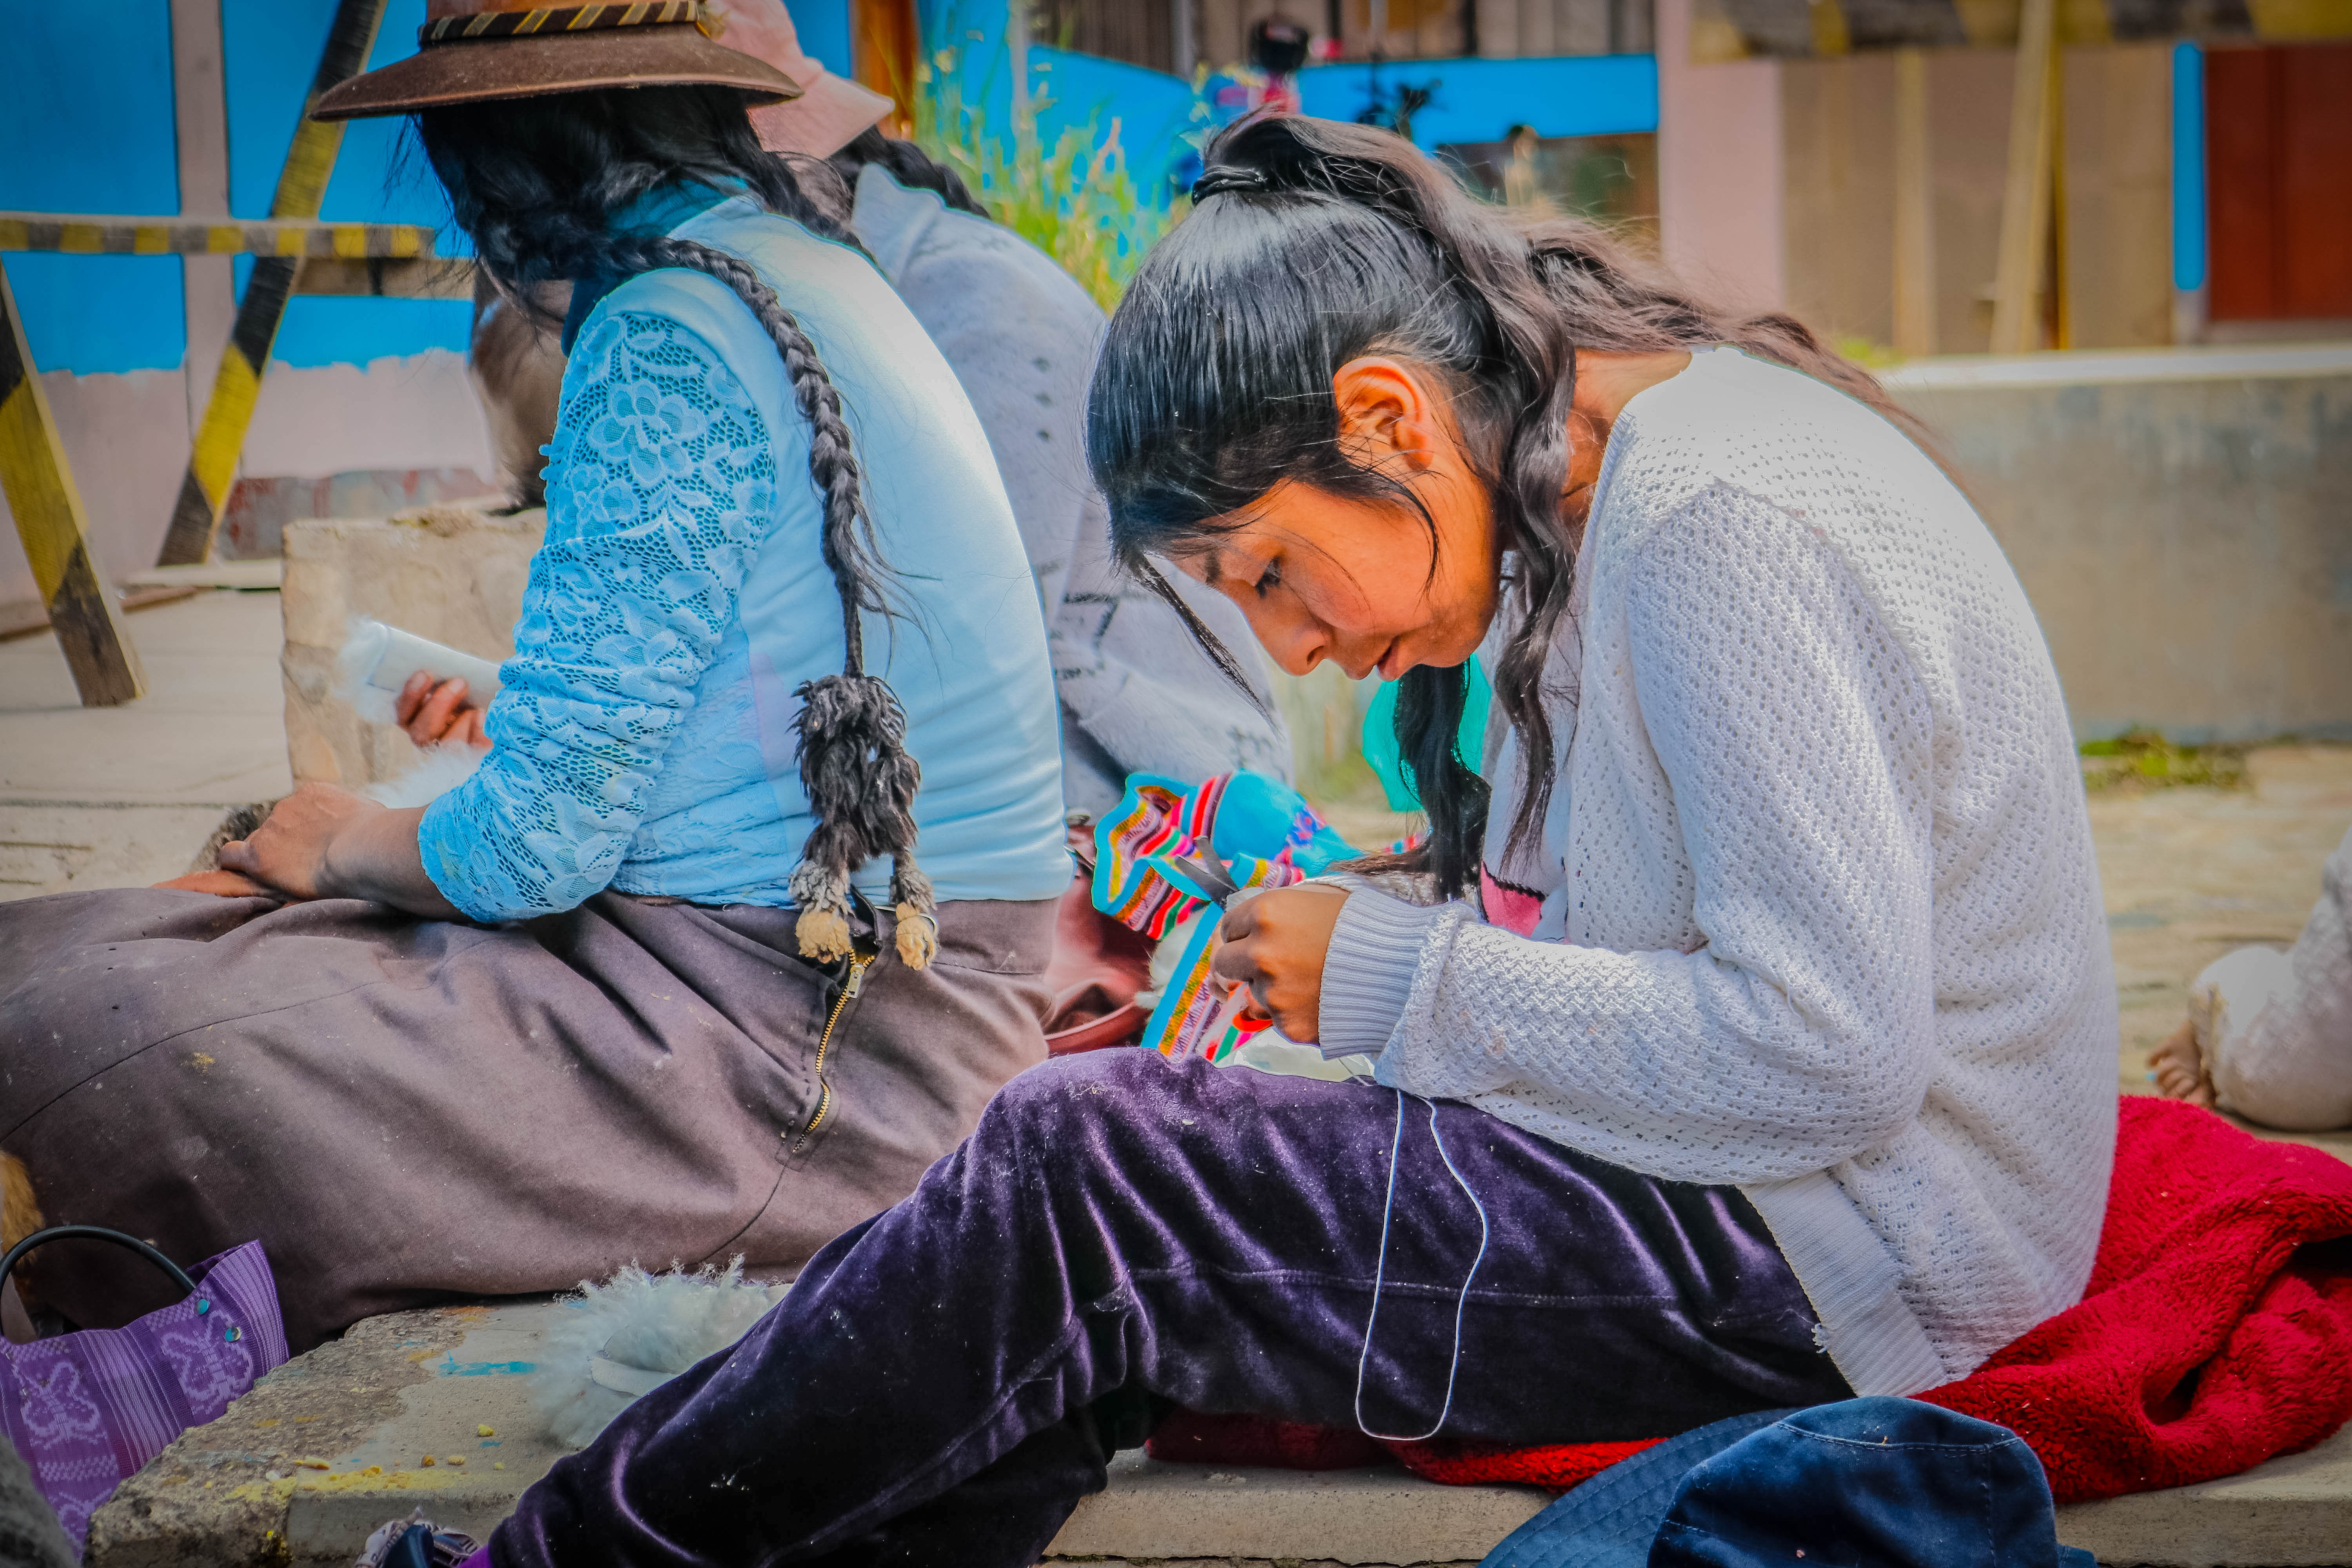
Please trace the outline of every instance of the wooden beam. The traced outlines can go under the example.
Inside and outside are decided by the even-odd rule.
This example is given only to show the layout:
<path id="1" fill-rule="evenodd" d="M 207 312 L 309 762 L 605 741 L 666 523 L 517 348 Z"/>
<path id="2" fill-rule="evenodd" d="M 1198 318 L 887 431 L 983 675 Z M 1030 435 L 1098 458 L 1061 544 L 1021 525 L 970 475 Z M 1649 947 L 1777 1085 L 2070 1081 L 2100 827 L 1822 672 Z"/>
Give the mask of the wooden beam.
<path id="1" fill-rule="evenodd" d="M 430 226 L 189 217 L 121 216 L 0 211 L 0 250 L 51 251 L 68 254 L 203 255 L 247 255 L 329 259 L 392 258 L 433 258 L 435 233 Z"/>
<path id="2" fill-rule="evenodd" d="M 110 706 L 134 700 L 144 693 L 143 672 L 114 595 L 97 571 L 87 520 L 28 347 L 4 268 L 0 266 L 0 480 L 40 594 L 85 707 Z"/>
<path id="3" fill-rule="evenodd" d="M 226 504 L 272 345 L 301 260 L 280 253 L 257 258 L 192 447 L 190 462 L 157 559 L 158 565 L 192 564 L 206 560 Z M 363 69 L 389 0 L 339 0 L 329 36 L 274 195 L 270 216 L 274 219 L 316 220 L 340 145 L 344 122 L 310 120 L 309 110 L 323 92 Z"/>
<path id="4" fill-rule="evenodd" d="M 1924 50 L 1906 47 L 1896 52 L 1895 104 L 1893 289 L 1893 347 L 1905 357 L 1927 356 L 1937 353 L 1937 305 L 1933 215 L 1933 164 L 1929 127 L 1927 68 Z"/>
<path id="5" fill-rule="evenodd" d="M 2057 0 L 2023 0 L 2016 54 L 2007 167 L 1994 287 L 1994 313 L 1990 349 L 1995 353 L 2024 353 L 2042 347 L 2042 300 L 2050 240 L 2056 134 L 2053 96 Z"/>

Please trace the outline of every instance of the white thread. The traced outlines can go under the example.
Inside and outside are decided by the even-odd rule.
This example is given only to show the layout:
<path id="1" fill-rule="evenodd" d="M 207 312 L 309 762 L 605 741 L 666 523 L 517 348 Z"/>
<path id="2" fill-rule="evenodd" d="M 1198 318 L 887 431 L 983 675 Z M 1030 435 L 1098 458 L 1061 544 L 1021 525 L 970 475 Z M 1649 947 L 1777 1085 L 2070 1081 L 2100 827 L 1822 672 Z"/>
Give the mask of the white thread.
<path id="1" fill-rule="evenodd" d="M 1419 1442 L 1435 1436 L 1449 1416 L 1458 1374 L 1466 1298 L 1489 1242 L 1490 1229 L 1486 1212 L 1452 1160 L 1437 1126 L 1437 1103 L 1429 1100 L 1431 1137 L 1450 1173 L 1477 1212 L 1481 1226 L 1480 1245 L 1458 1293 L 1454 1329 L 1454 1343 L 1444 1400 L 1435 1424 L 1425 1433 L 1415 1436 L 1374 1433 L 1364 1422 L 1362 1404 L 1370 1346 L 1382 1287 L 1400 1154 L 1405 1093 L 1398 1089 L 1396 1119 L 1373 1297 L 1360 1357 L 1355 1398 L 1355 1415 L 1360 1430 L 1375 1440 L 1388 1442 Z"/>

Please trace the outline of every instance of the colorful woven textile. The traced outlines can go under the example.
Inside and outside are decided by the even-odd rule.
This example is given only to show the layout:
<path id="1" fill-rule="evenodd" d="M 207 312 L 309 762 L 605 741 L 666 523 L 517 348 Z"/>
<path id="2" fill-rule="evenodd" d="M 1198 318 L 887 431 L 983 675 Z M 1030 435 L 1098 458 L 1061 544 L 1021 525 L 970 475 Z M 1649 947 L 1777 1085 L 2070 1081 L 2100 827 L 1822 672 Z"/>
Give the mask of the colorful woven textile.
<path id="1" fill-rule="evenodd" d="M 1212 849 L 1244 889 L 1295 884 L 1359 854 L 1293 790 L 1256 773 L 1238 772 L 1214 776 L 1195 786 L 1155 775 L 1133 774 L 1119 806 L 1098 822 L 1093 897 L 1097 909 L 1156 942 L 1212 901 L 1174 860 Z M 1143 1032 L 1143 1047 L 1171 1056 L 1201 1055 L 1218 1061 L 1265 1023 L 1240 1016 L 1247 996 L 1217 983 L 1209 970 L 1218 938 L 1216 921 L 1198 922 Z"/>
<path id="2" fill-rule="evenodd" d="M 262 1375 L 289 1359 L 274 1281 L 260 1243 L 249 1242 L 192 1269 L 196 1293 L 117 1330 L 86 1331 L 19 1344 L 0 1343 L 0 1428 L 21 1453 L 79 1554 L 92 1515 L 121 1480 L 135 1473 L 186 1428 L 214 1421 Z"/>

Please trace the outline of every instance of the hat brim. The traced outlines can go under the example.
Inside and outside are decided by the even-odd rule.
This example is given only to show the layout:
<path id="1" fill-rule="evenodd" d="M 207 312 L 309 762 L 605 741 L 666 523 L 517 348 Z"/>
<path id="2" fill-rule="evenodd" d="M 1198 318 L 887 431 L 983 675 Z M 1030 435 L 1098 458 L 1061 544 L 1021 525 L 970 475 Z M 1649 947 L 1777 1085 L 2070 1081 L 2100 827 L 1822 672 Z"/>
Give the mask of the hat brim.
<path id="1" fill-rule="evenodd" d="M 412 113 L 438 107 L 615 88 L 703 84 L 738 89 L 752 105 L 774 104 L 800 97 L 803 89 L 792 78 L 764 62 L 713 41 L 690 23 L 444 43 L 338 84 L 320 96 L 310 118 L 331 121 Z"/>
<path id="2" fill-rule="evenodd" d="M 825 158 L 834 154 L 895 110 L 893 100 L 834 74 L 812 60 L 806 70 L 792 66 L 790 73 L 803 86 L 803 95 L 793 100 L 759 109 L 751 117 L 764 146 L 771 151 Z"/>

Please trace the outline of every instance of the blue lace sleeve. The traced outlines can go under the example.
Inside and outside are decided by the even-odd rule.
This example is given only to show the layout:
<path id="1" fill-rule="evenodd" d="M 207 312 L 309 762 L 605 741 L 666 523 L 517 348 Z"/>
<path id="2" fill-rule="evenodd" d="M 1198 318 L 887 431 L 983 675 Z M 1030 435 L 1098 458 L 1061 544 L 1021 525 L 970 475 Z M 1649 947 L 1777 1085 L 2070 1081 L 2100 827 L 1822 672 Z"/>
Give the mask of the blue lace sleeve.
<path id="1" fill-rule="evenodd" d="M 449 900 L 477 921 L 514 919 L 572 908 L 607 885 L 622 865 L 670 742 L 724 632 L 736 617 L 738 595 L 757 546 L 777 516 L 774 459 L 766 428 L 740 384 L 700 337 L 663 316 L 616 311 L 584 334 L 572 353 L 548 468 L 549 530 L 532 564 L 514 647 L 486 726 L 494 746 L 471 779 L 428 807 L 418 832 L 425 868 Z"/>

